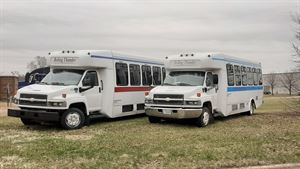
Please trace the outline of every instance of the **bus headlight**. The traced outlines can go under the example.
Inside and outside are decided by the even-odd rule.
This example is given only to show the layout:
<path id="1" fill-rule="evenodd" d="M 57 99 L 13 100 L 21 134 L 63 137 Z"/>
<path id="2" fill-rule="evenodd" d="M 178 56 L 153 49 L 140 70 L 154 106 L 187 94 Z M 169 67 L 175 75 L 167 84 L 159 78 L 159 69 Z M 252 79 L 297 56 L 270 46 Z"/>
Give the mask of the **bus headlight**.
<path id="1" fill-rule="evenodd" d="M 15 96 L 12 100 L 13 103 L 15 104 L 19 104 L 19 98 L 18 100 Z"/>
<path id="2" fill-rule="evenodd" d="M 62 101 L 56 101 L 58 102 L 55 101 L 51 102 L 53 101 L 49 102 L 48 101 L 48 106 L 53 107 L 66 107 L 66 102 Z"/>
<path id="3" fill-rule="evenodd" d="M 201 105 L 201 101 L 200 100 L 198 101 L 185 101 L 185 104 L 188 105 Z"/>

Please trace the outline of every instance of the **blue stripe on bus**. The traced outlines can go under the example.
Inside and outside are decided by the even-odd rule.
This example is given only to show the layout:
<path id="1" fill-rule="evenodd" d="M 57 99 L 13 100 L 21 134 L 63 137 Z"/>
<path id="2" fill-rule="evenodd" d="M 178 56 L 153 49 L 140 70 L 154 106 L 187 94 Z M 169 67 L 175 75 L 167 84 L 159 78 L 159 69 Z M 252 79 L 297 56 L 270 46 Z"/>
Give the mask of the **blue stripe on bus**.
<path id="1" fill-rule="evenodd" d="M 263 90 L 263 86 L 241 86 L 239 87 L 236 86 L 232 87 L 227 87 L 227 92 L 231 92 L 246 91 L 261 90 Z"/>
<path id="2" fill-rule="evenodd" d="M 92 58 L 97 58 L 106 59 L 115 60 L 119 60 L 133 62 L 148 64 L 149 64 L 164 65 L 156 62 L 149 62 L 136 60 L 128 59 L 117 57 L 111 57 L 103 56 L 91 55 Z"/>
<path id="3" fill-rule="evenodd" d="M 243 61 L 239 61 L 234 59 L 226 59 L 220 58 L 212 57 L 213 60 L 225 61 L 229 62 L 233 62 L 239 64 L 251 66 L 260 67 L 262 66 L 258 64 L 255 64 Z"/>

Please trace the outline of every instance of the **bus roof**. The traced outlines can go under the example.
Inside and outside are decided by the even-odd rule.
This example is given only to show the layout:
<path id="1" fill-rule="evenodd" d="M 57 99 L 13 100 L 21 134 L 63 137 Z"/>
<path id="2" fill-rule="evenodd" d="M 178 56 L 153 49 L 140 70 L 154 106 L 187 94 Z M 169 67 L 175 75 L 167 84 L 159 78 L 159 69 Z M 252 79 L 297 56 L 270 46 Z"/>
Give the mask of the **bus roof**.
<path id="1" fill-rule="evenodd" d="M 228 63 L 254 67 L 261 67 L 261 63 L 251 61 L 247 59 L 244 59 L 227 55 L 220 53 L 191 53 L 189 54 L 179 54 L 175 55 L 167 56 L 165 62 L 166 68 L 174 69 L 181 68 L 191 68 L 216 69 L 220 69 L 223 65 Z"/>
<path id="2" fill-rule="evenodd" d="M 163 65 L 163 64 L 162 60 L 157 59 L 153 58 L 149 58 L 125 54 L 109 50 L 75 50 L 71 51 L 59 51 L 51 52 L 49 53 L 50 61 L 50 66 L 71 66 L 82 67 L 80 66 L 87 67 L 110 67 L 108 64 L 112 63 L 113 60 L 122 61 L 134 62 L 138 63 L 149 64 Z"/>

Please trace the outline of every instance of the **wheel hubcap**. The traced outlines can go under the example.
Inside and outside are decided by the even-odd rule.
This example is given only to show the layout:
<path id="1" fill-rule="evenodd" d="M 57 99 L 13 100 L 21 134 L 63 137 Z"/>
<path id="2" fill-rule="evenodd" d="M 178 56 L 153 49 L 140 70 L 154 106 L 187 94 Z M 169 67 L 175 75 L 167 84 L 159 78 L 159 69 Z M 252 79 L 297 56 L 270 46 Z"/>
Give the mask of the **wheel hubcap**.
<path id="1" fill-rule="evenodd" d="M 204 112 L 203 117 L 203 122 L 206 126 L 208 124 L 209 120 L 209 116 L 208 112 Z"/>
<path id="2" fill-rule="evenodd" d="M 76 127 L 80 124 L 81 120 L 80 115 L 76 112 L 72 112 L 70 113 L 66 116 L 66 120 L 65 120 L 67 125 L 72 128 Z"/>

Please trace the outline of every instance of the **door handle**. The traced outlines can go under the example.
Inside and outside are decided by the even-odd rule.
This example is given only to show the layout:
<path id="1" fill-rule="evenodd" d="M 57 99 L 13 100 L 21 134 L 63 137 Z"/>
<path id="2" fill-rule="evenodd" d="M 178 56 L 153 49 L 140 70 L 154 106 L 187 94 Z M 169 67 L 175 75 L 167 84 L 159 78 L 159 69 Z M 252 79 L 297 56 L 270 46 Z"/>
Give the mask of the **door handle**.
<path id="1" fill-rule="evenodd" d="M 99 87 L 99 93 L 101 93 L 101 87 Z"/>

